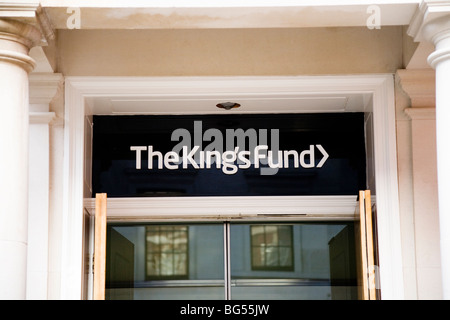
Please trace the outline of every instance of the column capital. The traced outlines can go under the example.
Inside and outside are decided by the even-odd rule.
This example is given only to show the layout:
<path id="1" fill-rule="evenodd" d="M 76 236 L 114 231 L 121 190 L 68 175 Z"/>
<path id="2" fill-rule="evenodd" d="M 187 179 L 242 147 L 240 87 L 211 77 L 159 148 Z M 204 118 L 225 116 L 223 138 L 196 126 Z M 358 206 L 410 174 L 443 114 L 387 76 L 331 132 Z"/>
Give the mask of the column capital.
<path id="1" fill-rule="evenodd" d="M 414 38 L 415 41 L 425 41 L 433 43 L 437 49 L 428 57 L 428 62 L 434 69 L 441 61 L 450 59 L 450 2 L 447 0 L 424 0 L 420 5 L 413 17 L 408 30 L 407 33 Z"/>
<path id="2" fill-rule="evenodd" d="M 433 39 L 437 34 L 450 28 L 450 2 L 447 0 L 423 0 L 416 11 L 409 25 L 407 32 L 409 36 L 413 37 L 414 41 L 418 42 L 425 41 L 434 42 Z"/>
<path id="3" fill-rule="evenodd" d="M 11 26 L 2 26 L 0 31 L 4 33 L 3 28 L 7 28 L 6 31 L 18 31 L 20 35 L 26 38 L 28 42 L 28 47 L 30 48 L 34 46 L 42 46 L 47 45 L 49 40 L 53 40 L 55 38 L 55 34 L 49 19 L 44 9 L 39 4 L 31 3 L 0 3 L 0 21 L 3 20 L 16 23 L 16 27 L 10 30 Z M 17 30 L 17 24 L 27 25 L 28 29 L 32 28 L 36 30 L 33 31 L 25 30 L 23 26 Z"/>
<path id="4" fill-rule="evenodd" d="M 0 60 L 8 62 L 19 66 L 29 73 L 35 68 L 35 62 L 28 54 L 30 49 L 35 46 L 40 46 L 47 45 L 49 40 L 54 38 L 54 34 L 47 16 L 39 4 L 4 3 L 0 5 Z"/>
<path id="5" fill-rule="evenodd" d="M 34 46 L 35 41 L 40 38 L 40 32 L 35 27 L 18 21 L 7 19 L 0 19 L 0 61 L 5 61 L 21 67 L 29 73 L 35 68 L 35 62 L 28 54 L 30 48 Z"/>
<path id="6" fill-rule="evenodd" d="M 450 77 L 450 1 L 446 0 L 426 0 L 422 2 L 412 20 L 408 32 L 409 35 L 413 36 L 415 41 L 427 41 L 433 43 L 435 47 L 435 51 L 428 56 L 428 62 L 436 71 L 436 121 L 436 137 L 437 159 L 439 210 L 440 238 L 442 289 L 443 295 L 443 299 L 450 299 L 450 275 L 447 271 L 450 270 L 450 234 L 448 231 L 450 228 L 450 221 L 449 217 L 450 207 L 448 200 L 448 195 L 450 191 L 450 171 L 448 165 L 450 161 L 450 149 L 448 146 L 448 138 L 450 135 L 450 108 L 448 108 L 450 100 L 450 93 L 449 89 Z M 417 111 L 413 115 L 409 109 L 410 116 L 418 118 Z"/>

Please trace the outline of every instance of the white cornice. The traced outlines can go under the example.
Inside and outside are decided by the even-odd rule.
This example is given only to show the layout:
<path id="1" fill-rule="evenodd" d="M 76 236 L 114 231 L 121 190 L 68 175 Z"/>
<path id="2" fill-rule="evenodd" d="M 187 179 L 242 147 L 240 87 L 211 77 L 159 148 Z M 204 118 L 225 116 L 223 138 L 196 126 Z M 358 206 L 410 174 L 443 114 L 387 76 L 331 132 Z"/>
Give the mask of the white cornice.
<path id="1" fill-rule="evenodd" d="M 0 4 L 0 17 L 5 18 L 30 19 L 31 22 L 36 17 L 36 13 L 39 7 L 39 2 L 31 3 L 4 2 Z"/>
<path id="2" fill-rule="evenodd" d="M 167 0 L 163 1 L 157 0 L 146 0 L 145 2 L 141 0 L 130 0 L 126 1 L 120 0 L 91 0 L 87 1 L 79 0 L 40 0 L 42 6 L 57 7 L 112 7 L 116 8 L 131 7 L 162 8 L 183 8 L 187 7 L 194 8 L 212 8 L 235 7 L 239 8 L 246 7 L 253 7 L 257 8 L 262 7 L 323 7 L 336 5 L 337 0 L 304 0 L 300 1 L 296 0 L 229 0 L 225 2 L 221 0 Z M 418 4 L 422 0 L 340 0 L 338 4 L 343 6 L 362 5 L 376 5 L 389 4 L 393 5 L 398 4 Z"/>
<path id="3" fill-rule="evenodd" d="M 130 1 L 105 1 L 99 0 L 85 1 L 69 0 L 64 2 L 48 0 L 41 2 L 56 29 L 70 29 L 68 21 L 72 17 L 79 17 L 79 29 L 175 29 L 256 28 L 357 27 L 367 27 L 374 14 L 379 13 L 380 26 L 403 26 L 409 23 L 420 0 L 399 0 L 395 1 L 383 0 L 315 0 L 297 1 L 293 0 L 279 1 L 183 1 L 144 1 L 140 0 Z M 73 13 L 72 8 L 78 8 L 77 13 Z"/>

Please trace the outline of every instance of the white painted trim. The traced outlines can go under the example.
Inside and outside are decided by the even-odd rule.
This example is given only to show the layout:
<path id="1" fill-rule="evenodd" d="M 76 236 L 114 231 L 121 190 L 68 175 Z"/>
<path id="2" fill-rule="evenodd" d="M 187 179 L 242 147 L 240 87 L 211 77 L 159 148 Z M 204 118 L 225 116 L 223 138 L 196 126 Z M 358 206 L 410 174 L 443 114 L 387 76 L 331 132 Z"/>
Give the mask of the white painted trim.
<path id="1" fill-rule="evenodd" d="M 74 7 L 81 8 L 83 18 L 80 27 L 84 29 L 168 29 L 257 28 L 288 28 L 357 27 L 367 27 L 372 14 L 375 9 L 381 11 L 380 22 L 381 27 L 397 25 L 408 25 L 418 5 L 423 0 L 304 0 L 300 1 L 290 0 L 243 0 L 213 1 L 197 0 L 193 1 L 177 0 L 154 1 L 150 0 L 129 0 L 125 2 L 121 0 L 92 0 L 88 1 L 72 0 L 41 0 L 41 4 L 46 10 L 55 29 L 67 29 L 68 27 L 64 14 L 67 7 Z"/>
<path id="2" fill-rule="evenodd" d="M 48 124 L 56 117 L 55 112 L 30 112 L 29 115 L 29 123 L 32 124 Z"/>
<path id="3" fill-rule="evenodd" d="M 65 114 L 64 137 L 63 190 L 62 240 L 61 291 L 61 298 L 65 300 L 79 300 L 82 296 L 83 268 L 82 263 L 84 262 L 82 246 L 83 242 L 83 172 L 84 150 L 83 146 L 84 140 L 84 100 L 83 93 L 69 82 L 67 82 L 65 88 Z"/>
<path id="4" fill-rule="evenodd" d="M 49 290 L 48 280 L 49 276 L 49 220 L 50 200 L 49 196 L 50 182 L 50 135 L 49 126 L 56 117 L 55 112 L 49 112 L 50 104 L 61 87 L 62 89 L 63 78 L 62 74 L 46 73 L 30 73 L 29 78 L 29 151 L 29 160 L 28 209 L 28 227 L 27 276 L 27 299 L 47 299 Z"/>
<path id="5" fill-rule="evenodd" d="M 383 299 L 391 300 L 404 298 L 401 240 L 401 232 L 399 206 L 398 189 L 397 161 L 395 111 L 394 82 L 394 76 L 385 79 L 374 91 L 373 98 L 374 134 L 375 173 L 376 187 L 374 194 L 376 195 L 377 203 L 378 245 L 379 250 L 381 294 Z"/>
<path id="6" fill-rule="evenodd" d="M 348 93 L 371 97 L 360 111 L 373 112 L 374 122 L 374 136 L 376 188 L 373 192 L 377 200 L 379 237 L 381 290 L 383 299 L 404 299 L 398 193 L 395 124 L 394 75 L 382 75 L 307 76 L 291 77 L 215 77 L 155 78 L 117 77 L 66 77 L 66 99 L 64 181 L 63 240 L 62 282 L 61 294 L 63 299 L 80 299 L 82 278 L 83 188 L 83 166 L 84 156 L 83 147 L 84 131 L 85 99 L 90 98 L 140 96 L 144 97 L 152 93 L 167 94 L 188 94 L 199 95 L 207 93 L 232 95 L 236 93 L 245 93 L 260 94 L 274 98 L 278 95 L 288 92 L 323 95 Z"/>
<path id="7" fill-rule="evenodd" d="M 30 113 L 29 140 L 28 184 L 28 211 L 27 264 L 27 281 L 26 300 L 45 300 L 48 296 L 49 236 L 49 193 L 50 186 L 49 181 L 50 173 L 49 124 L 55 113 L 45 112 L 38 113 Z"/>
<path id="8" fill-rule="evenodd" d="M 433 108 L 429 107 L 431 108 L 405 108 L 404 111 L 407 116 L 412 120 L 436 120 L 436 110 L 433 106 Z"/>
<path id="9" fill-rule="evenodd" d="M 58 91 L 62 86 L 64 79 L 61 73 L 31 73 L 29 76 L 29 98 L 30 104 L 44 104 L 48 106 L 53 99 L 56 95 Z"/>
<path id="10" fill-rule="evenodd" d="M 319 220 L 324 219 L 347 220 L 353 220 L 357 201 L 356 196 L 280 196 L 275 197 L 210 197 L 152 198 L 111 198 L 107 200 L 108 221 L 132 220 L 139 221 L 177 219 L 203 219 L 222 220 L 245 219 L 260 219 L 264 218 L 283 219 Z M 95 198 L 86 198 L 83 203 L 89 214 L 94 215 L 95 211 Z"/>
<path id="11" fill-rule="evenodd" d="M 236 0 L 227 1 L 226 5 L 218 1 L 190 0 L 191 1 L 181 0 L 170 0 L 162 2 L 160 1 L 150 0 L 143 2 L 140 0 L 131 0 L 126 3 L 120 0 L 110 0 L 106 2 L 103 0 L 95 0 L 83 3 L 83 8 L 94 7 L 105 7 L 122 8 L 126 7 L 147 8 L 205 8 L 242 7 L 256 8 L 267 7 L 313 7 L 332 6 L 336 5 L 336 0 L 305 0 L 301 1 L 283 0 L 278 1 L 266 0 L 257 1 L 249 0 L 238 1 Z M 338 5 L 345 6 L 353 6 L 362 5 L 367 6 L 371 5 L 396 4 L 419 4 L 422 0 L 341 0 Z M 79 0 L 66 0 L 62 2 L 59 0 L 40 0 L 42 6 L 55 7 L 80 6 Z"/>

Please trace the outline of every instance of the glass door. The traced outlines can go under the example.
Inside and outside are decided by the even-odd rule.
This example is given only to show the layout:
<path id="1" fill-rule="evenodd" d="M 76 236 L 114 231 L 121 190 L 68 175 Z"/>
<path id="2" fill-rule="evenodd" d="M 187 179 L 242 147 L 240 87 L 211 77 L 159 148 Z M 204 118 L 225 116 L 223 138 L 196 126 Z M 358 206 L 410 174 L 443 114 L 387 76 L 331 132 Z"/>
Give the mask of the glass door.
<path id="1" fill-rule="evenodd" d="M 239 223 L 221 222 L 219 223 L 187 224 L 109 224 L 107 230 L 106 279 L 106 299 L 181 299 L 185 300 L 218 299 L 357 299 L 357 291 L 354 222 L 278 222 Z"/>
<path id="2" fill-rule="evenodd" d="M 317 300 L 342 299 L 357 299 L 357 289 L 354 227 L 352 222 L 307 222 L 303 223 L 282 223 L 232 224 L 230 249 L 231 257 L 231 299 L 243 300 L 248 299 L 274 300 L 278 299 L 287 300 L 292 299 L 299 300 L 312 299 Z"/>
<path id="3" fill-rule="evenodd" d="M 141 224 L 137 225 L 111 224 L 108 229 L 106 268 L 106 299 L 165 300 L 179 300 L 225 299 L 224 264 L 224 224 Z"/>

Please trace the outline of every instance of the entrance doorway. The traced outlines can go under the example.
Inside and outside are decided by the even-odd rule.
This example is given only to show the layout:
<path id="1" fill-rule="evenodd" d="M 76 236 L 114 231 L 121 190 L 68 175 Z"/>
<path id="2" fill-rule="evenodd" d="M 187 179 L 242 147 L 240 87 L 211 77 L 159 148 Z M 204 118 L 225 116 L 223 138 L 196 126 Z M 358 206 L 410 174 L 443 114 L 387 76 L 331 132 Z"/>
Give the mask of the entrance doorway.
<path id="1" fill-rule="evenodd" d="M 393 80 L 391 75 L 372 75 L 350 76 L 242 78 L 161 79 L 157 78 L 132 79 L 128 78 L 66 78 L 65 175 L 64 196 L 66 200 L 63 212 L 64 230 L 62 266 L 65 272 L 61 280 L 64 284 L 61 296 L 67 299 L 89 298 L 89 278 L 85 276 L 90 267 L 78 262 L 90 251 L 92 222 L 95 201 L 92 197 L 92 116 L 112 114 L 205 114 L 217 112 L 207 109 L 211 101 L 221 100 L 232 95 L 236 100 L 249 102 L 250 108 L 244 112 L 253 113 L 356 112 L 364 112 L 368 163 L 367 187 L 374 191 L 378 212 L 378 248 L 380 256 L 380 279 L 383 286 L 383 298 L 388 299 L 403 298 L 403 284 L 396 171 Z M 308 197 L 256 197 L 251 200 L 233 196 L 232 202 L 227 199 L 186 198 L 189 207 L 172 198 L 168 202 L 163 199 L 118 198 L 108 204 L 108 219 L 119 220 L 129 215 L 132 219 L 173 220 L 204 216 L 206 220 L 216 220 L 224 216 L 234 219 L 243 215 L 249 217 L 269 215 L 271 219 L 282 213 L 287 217 L 297 214 L 308 216 L 315 214 L 322 215 L 324 211 L 347 218 L 349 213 L 346 209 L 354 206 L 354 195 L 351 206 L 346 205 L 349 196 L 328 197 L 325 206 L 320 196 Z M 154 105 L 175 96 L 179 104 L 164 104 L 164 111 Z M 274 100 L 293 103 L 285 103 L 275 110 L 270 103 L 259 103 Z M 333 203 L 337 202 L 343 206 L 327 205 L 328 201 Z M 231 213 L 237 208 L 243 208 L 237 213 Z M 312 101 L 315 108 L 309 109 Z"/>
<path id="2" fill-rule="evenodd" d="M 166 223 L 147 223 L 135 224 L 113 223 L 108 225 L 106 268 L 106 299 L 162 299 L 167 300 L 180 299 L 184 300 L 219 299 L 297 300 L 310 299 L 358 299 L 354 223 L 350 221 L 322 222 L 226 222 L 190 224 Z"/>

